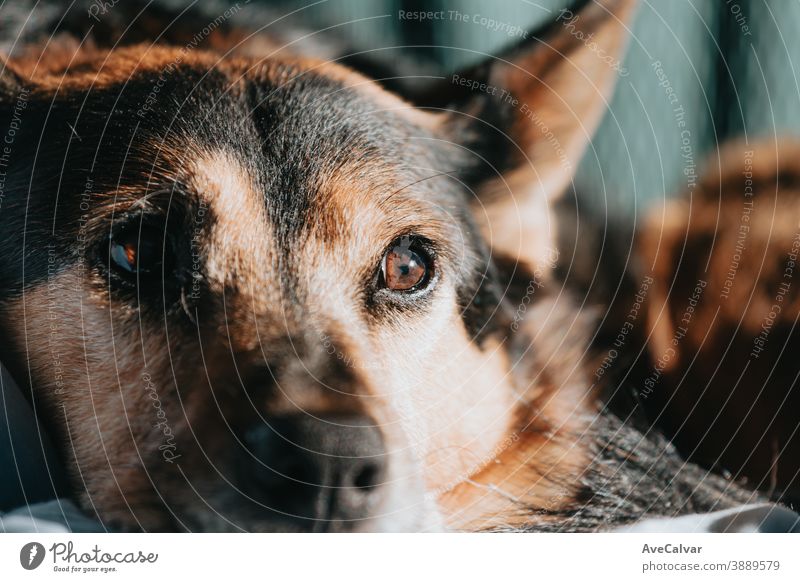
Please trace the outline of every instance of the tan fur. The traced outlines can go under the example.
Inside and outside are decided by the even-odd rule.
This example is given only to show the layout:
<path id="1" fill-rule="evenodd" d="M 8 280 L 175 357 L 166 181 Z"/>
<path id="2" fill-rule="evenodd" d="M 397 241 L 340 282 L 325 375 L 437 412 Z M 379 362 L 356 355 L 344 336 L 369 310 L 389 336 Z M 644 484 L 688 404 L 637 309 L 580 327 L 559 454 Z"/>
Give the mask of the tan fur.
<path id="1" fill-rule="evenodd" d="M 86 292 L 86 281 L 74 272 L 52 277 L 48 284 L 55 290 L 52 294 L 45 288 L 27 292 L 18 304 L 8 309 L 4 316 L 19 323 L 12 327 L 13 342 L 26 357 L 35 384 L 43 389 L 40 396 L 57 435 L 72 463 L 67 465 L 72 479 L 84 485 L 80 500 L 86 509 L 95 508 L 106 522 L 112 524 L 130 519 L 132 514 L 145 529 L 159 529 L 166 525 L 152 495 L 142 459 L 157 449 L 158 441 L 150 427 L 158 419 L 152 402 L 144 388 L 142 375 L 145 370 L 157 381 L 157 391 L 175 432 L 182 426 L 180 409 L 170 403 L 170 352 L 160 344 L 157 334 L 141 336 L 135 324 L 136 313 L 125 309 L 114 309 L 100 293 Z M 114 334 L 114 330 L 125 330 L 124 337 Z"/>
<path id="2" fill-rule="evenodd" d="M 250 308 L 257 311 L 265 311 L 269 305 L 278 305 L 281 299 L 271 283 L 275 278 L 276 259 L 271 251 L 275 248 L 274 235 L 266 226 L 267 222 L 263 203 L 245 168 L 231 155 L 224 152 L 216 151 L 202 154 L 199 158 L 190 161 L 191 169 L 189 173 L 192 185 L 205 201 L 209 210 L 213 212 L 214 227 L 209 258 L 206 264 L 206 274 L 212 285 L 219 291 L 230 285 L 239 285 L 250 300 Z M 198 227 L 203 227 L 205 221 L 213 218 L 199 216 L 194 219 Z"/>
<path id="3" fill-rule="evenodd" d="M 442 498 L 450 526 L 458 530 L 505 529 L 557 519 L 551 515 L 572 502 L 576 494 L 580 475 L 586 470 L 590 456 L 586 434 L 594 409 L 594 397 L 587 389 L 581 363 L 585 357 L 583 339 L 588 321 L 586 315 L 568 312 L 555 301 L 548 299 L 540 302 L 524 322 L 521 332 L 529 335 L 537 347 L 535 354 L 527 354 L 524 361 L 512 362 L 511 373 L 518 379 L 515 383 L 516 414 L 512 426 L 491 452 L 473 462 L 476 470 L 464 481 L 446 489 Z"/>

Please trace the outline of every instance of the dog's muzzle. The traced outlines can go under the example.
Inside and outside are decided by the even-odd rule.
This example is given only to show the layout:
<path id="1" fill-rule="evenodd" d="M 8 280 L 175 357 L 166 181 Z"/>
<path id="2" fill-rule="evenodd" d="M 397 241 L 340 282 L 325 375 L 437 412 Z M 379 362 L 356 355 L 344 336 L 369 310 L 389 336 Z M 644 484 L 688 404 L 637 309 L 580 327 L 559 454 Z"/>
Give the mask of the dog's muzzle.
<path id="1" fill-rule="evenodd" d="M 333 416 L 313 417 L 306 413 L 268 418 L 245 434 L 245 443 L 250 453 L 243 462 L 242 485 L 249 496 L 291 524 L 291 528 L 307 531 L 351 531 L 362 529 L 380 502 L 386 473 L 387 457 L 380 431 L 365 416 Z"/>

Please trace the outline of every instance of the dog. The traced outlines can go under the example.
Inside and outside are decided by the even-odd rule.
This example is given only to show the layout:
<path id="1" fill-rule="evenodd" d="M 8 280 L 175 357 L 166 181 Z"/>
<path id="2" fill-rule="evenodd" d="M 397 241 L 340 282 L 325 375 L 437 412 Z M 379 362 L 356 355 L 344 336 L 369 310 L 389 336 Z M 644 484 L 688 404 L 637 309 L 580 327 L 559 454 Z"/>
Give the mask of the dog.
<path id="1" fill-rule="evenodd" d="M 4 358 L 58 444 L 79 505 L 113 531 L 592 531 L 654 515 L 732 507 L 758 495 L 681 459 L 674 447 L 659 435 L 623 422 L 590 391 L 585 362 L 592 322 L 556 285 L 557 227 L 551 208 L 565 189 L 611 98 L 625 49 L 635 1 L 582 2 L 501 55 L 439 82 L 374 78 L 358 55 L 314 56 L 254 25 L 253 12 L 124 4 L 44 13 L 33 30 L 21 26 L 5 36 L 0 95 L 6 134 L 0 214 L 4 235 L 0 252 L 0 325 Z"/>
<path id="2" fill-rule="evenodd" d="M 800 405 L 795 364 L 790 354 L 796 351 L 798 339 L 795 328 L 800 308 L 797 274 L 800 245 L 800 224 L 797 209 L 800 198 L 800 143 L 791 137 L 753 142 L 732 141 L 713 154 L 705 164 L 708 169 L 690 201 L 679 198 L 655 207 L 646 219 L 638 249 L 641 272 L 652 269 L 654 282 L 648 307 L 647 326 L 652 363 L 660 384 L 648 392 L 647 405 L 652 417 L 662 417 L 661 427 L 687 458 L 729 474 L 789 505 L 800 502 L 800 443 L 796 411 Z"/>

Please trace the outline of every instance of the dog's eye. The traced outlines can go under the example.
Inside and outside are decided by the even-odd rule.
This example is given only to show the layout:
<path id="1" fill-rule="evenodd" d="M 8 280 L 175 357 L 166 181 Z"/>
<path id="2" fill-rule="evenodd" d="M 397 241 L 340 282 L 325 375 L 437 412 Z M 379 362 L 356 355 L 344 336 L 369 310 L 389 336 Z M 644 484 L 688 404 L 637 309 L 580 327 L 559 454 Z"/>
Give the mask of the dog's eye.
<path id="1" fill-rule="evenodd" d="M 431 280 L 432 270 L 432 262 L 429 255 L 421 247 L 416 240 L 409 236 L 405 236 L 396 240 L 383 257 L 381 269 L 383 284 L 390 290 L 403 292 L 416 290 L 422 288 Z"/>
<path id="2" fill-rule="evenodd" d="M 109 243 L 109 254 L 112 265 L 124 273 L 132 275 L 139 275 L 160 274 L 162 269 L 164 251 L 163 244 L 163 234 L 155 228 L 143 226 L 139 230 L 138 225 L 127 228 L 123 228 L 120 232 L 112 234 Z"/>

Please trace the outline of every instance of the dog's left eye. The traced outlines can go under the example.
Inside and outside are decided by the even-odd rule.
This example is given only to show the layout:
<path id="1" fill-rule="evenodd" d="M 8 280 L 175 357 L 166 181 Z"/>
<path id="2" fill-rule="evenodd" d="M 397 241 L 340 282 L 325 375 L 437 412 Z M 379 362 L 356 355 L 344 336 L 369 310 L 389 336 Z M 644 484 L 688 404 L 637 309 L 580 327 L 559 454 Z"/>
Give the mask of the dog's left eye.
<path id="1" fill-rule="evenodd" d="M 417 240 L 409 236 L 405 236 L 396 240 L 384 255 L 381 267 L 382 282 L 385 287 L 393 291 L 404 292 L 414 291 L 424 287 L 431 279 L 433 268 L 431 257 L 421 246 Z"/>
<path id="2" fill-rule="evenodd" d="M 109 254 L 112 265 L 119 271 L 129 275 L 141 275 L 160 274 L 162 270 L 164 253 L 163 240 L 163 234 L 155 228 L 143 226 L 140 230 L 137 226 L 125 228 L 119 232 L 112 234 L 109 243 Z"/>

